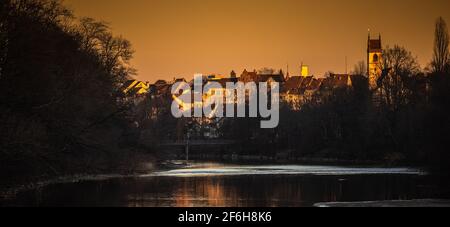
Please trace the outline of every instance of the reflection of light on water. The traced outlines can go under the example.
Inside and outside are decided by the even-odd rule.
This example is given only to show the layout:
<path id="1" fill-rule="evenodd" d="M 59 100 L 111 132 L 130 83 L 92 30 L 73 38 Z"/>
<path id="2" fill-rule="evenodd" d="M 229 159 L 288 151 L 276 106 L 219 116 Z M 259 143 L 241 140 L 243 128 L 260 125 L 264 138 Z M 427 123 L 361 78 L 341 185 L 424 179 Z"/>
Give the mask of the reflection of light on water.
<path id="1" fill-rule="evenodd" d="M 65 183 L 54 184 L 18 195 L 17 200 L 12 200 L 7 204 L 16 205 L 69 206 L 121 206 L 144 207 L 290 207 L 311 206 L 316 203 L 321 202 L 360 201 L 418 199 L 429 198 L 432 193 L 418 191 L 418 185 L 423 185 L 422 180 L 427 179 L 420 175 L 424 173 L 416 169 L 404 168 L 359 168 L 324 166 L 313 166 L 291 165 L 287 166 L 271 165 L 250 165 L 245 166 L 209 163 L 194 163 L 186 167 L 182 167 L 168 171 L 162 171 L 148 175 L 128 176 L 112 176 L 96 177 L 89 180 L 72 181 Z"/>
<path id="2" fill-rule="evenodd" d="M 199 202 L 201 202 L 208 206 L 221 207 L 225 206 L 228 202 L 223 198 L 226 198 L 223 188 L 223 184 L 212 179 L 207 179 L 202 182 L 201 186 L 197 186 L 193 187 L 192 182 L 186 181 L 183 182 L 183 186 L 174 194 L 174 201 L 177 207 L 191 207 L 195 206 Z M 236 197 L 235 194 L 232 198 Z"/>
<path id="3" fill-rule="evenodd" d="M 196 165 L 194 164 L 188 168 L 178 169 L 153 173 L 148 175 L 143 175 L 143 177 L 148 176 L 196 177 L 201 176 L 224 176 L 247 175 L 324 175 L 368 175 L 387 174 L 422 175 L 426 173 L 423 171 L 411 168 L 364 168 L 344 167 L 322 166 L 287 165 L 248 166 L 220 165 L 215 164 L 207 165 L 209 164 Z"/>

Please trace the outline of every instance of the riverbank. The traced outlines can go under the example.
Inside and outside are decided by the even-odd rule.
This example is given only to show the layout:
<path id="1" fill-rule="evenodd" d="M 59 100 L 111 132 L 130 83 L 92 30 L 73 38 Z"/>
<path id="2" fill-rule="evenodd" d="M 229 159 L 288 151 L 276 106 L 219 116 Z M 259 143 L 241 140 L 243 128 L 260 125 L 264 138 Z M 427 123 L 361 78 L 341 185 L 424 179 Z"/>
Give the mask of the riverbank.
<path id="1" fill-rule="evenodd" d="M 264 164 L 297 164 L 320 165 L 333 165 L 356 166 L 367 166 L 400 167 L 407 166 L 412 167 L 423 168 L 421 166 L 414 163 L 400 162 L 388 162 L 380 160 L 350 160 L 334 158 L 327 158 L 305 157 L 281 156 L 251 155 L 225 154 L 190 154 L 189 156 L 191 160 L 206 161 L 217 161 L 230 163 L 231 162 L 237 163 Z M 176 155 L 171 157 L 168 159 L 177 160 L 185 160 L 186 157 L 183 155 Z"/>
<path id="2" fill-rule="evenodd" d="M 63 176 L 51 178 L 44 180 L 44 177 L 42 177 L 42 180 L 20 185 L 14 185 L 4 188 L 0 192 L 0 201 L 10 199 L 15 197 L 19 193 L 25 191 L 40 189 L 49 185 L 61 183 L 75 183 L 83 181 L 92 180 L 104 180 L 114 178 L 127 177 L 131 176 L 117 174 L 103 175 L 98 175 L 78 174 L 80 175 Z"/>
<path id="3" fill-rule="evenodd" d="M 371 207 L 450 207 L 450 200 L 430 199 L 425 199 L 423 200 L 406 200 L 402 201 L 398 200 L 394 201 L 378 201 L 356 202 L 339 202 L 319 203 L 315 204 L 314 207 Z"/>
<path id="4" fill-rule="evenodd" d="M 8 178 L 2 178 L 2 182 L 0 182 L 0 200 L 13 197 L 19 193 L 25 191 L 42 188 L 51 184 L 62 183 L 72 183 L 89 180 L 102 180 L 112 178 L 129 177 L 138 174 L 145 174 L 155 170 L 157 168 L 155 156 L 141 151 L 126 151 L 113 157 L 104 155 L 88 159 L 76 157 L 72 160 L 62 159 L 52 162 L 51 166 L 64 166 L 64 168 L 50 168 L 52 171 L 44 171 L 24 174 Z M 45 165 L 41 163 L 36 162 L 36 165 Z M 45 163 L 47 167 L 50 163 Z M 3 174 L 7 171 L 6 169 Z"/>

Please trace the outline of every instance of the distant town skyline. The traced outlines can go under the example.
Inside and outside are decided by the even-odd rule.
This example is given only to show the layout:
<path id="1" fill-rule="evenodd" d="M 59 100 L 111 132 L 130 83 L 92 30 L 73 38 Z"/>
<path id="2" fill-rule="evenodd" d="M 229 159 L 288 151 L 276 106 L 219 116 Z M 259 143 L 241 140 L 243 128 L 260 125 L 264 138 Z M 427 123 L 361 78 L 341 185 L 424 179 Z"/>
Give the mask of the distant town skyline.
<path id="1" fill-rule="evenodd" d="M 113 0 L 65 0 L 66 4 L 74 10 L 76 16 L 81 17 L 85 16 L 109 22 L 116 35 L 121 35 L 131 41 L 136 52 L 132 64 L 138 71 L 138 80 L 154 82 L 159 79 L 171 80 L 176 77 L 192 78 L 195 73 L 214 73 L 227 75 L 233 70 L 240 74 L 244 69 L 251 70 L 266 67 L 286 70 L 288 63 L 291 75 L 299 75 L 301 62 L 309 66 L 311 74 L 320 77 L 328 71 L 339 73 L 346 72 L 346 63 L 349 72 L 358 61 L 365 60 L 367 45 L 367 32 L 369 28 L 374 37 L 381 33 L 383 40 L 383 46 L 397 44 L 405 47 L 418 57 L 419 62 L 423 68 L 431 61 L 433 48 L 434 22 L 440 15 L 450 24 L 450 0 L 398 0 L 394 1 L 382 0 L 371 2 L 356 0 L 318 0 L 314 1 L 300 0 L 230 0 L 226 1 L 206 0 L 135 0 L 131 1 Z"/>

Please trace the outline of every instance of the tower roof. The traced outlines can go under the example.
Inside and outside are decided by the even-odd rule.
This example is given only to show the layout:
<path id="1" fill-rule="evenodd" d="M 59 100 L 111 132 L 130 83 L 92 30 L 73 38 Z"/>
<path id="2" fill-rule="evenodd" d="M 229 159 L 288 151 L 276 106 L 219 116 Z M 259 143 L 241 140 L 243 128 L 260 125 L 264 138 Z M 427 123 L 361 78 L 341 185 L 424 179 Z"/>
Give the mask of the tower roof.
<path id="1" fill-rule="evenodd" d="M 378 39 L 372 39 L 369 33 L 368 44 L 368 48 L 369 52 L 372 51 L 381 51 L 382 49 L 381 34 Z"/>
<path id="2" fill-rule="evenodd" d="M 380 50 L 382 49 L 381 40 L 377 40 L 379 39 L 375 40 L 369 40 L 369 50 Z"/>

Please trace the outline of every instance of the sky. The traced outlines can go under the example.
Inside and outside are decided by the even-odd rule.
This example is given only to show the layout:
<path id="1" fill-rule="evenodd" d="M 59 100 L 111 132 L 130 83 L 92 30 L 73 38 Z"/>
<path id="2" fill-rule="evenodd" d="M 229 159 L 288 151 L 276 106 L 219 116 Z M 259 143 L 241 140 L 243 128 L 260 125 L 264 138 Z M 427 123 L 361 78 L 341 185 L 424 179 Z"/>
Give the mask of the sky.
<path id="1" fill-rule="evenodd" d="M 366 59 L 368 28 L 374 37 L 382 34 L 383 46 L 392 46 L 397 44 L 405 47 L 417 57 L 422 67 L 426 67 L 432 58 L 434 34 L 434 22 L 440 15 L 450 24 L 450 0 L 256 0 L 65 0 L 65 4 L 72 9 L 77 17 L 90 17 L 110 23 L 113 31 L 116 35 L 121 35 L 132 42 L 135 53 L 132 64 L 138 71 L 137 80 L 154 82 L 159 79 L 169 80 L 181 77 L 192 78 L 195 73 L 228 75 L 233 70 L 239 73 L 245 69 L 252 70 L 267 67 L 286 70 L 288 64 L 291 75 L 299 75 L 301 62 L 310 67 L 310 73 L 320 77 L 327 72 L 344 73 L 351 70 L 357 62 Z"/>

